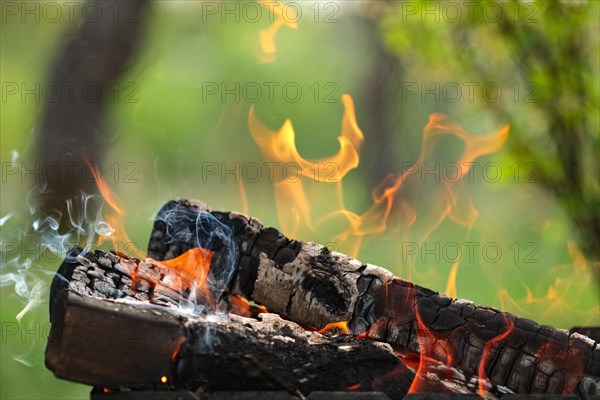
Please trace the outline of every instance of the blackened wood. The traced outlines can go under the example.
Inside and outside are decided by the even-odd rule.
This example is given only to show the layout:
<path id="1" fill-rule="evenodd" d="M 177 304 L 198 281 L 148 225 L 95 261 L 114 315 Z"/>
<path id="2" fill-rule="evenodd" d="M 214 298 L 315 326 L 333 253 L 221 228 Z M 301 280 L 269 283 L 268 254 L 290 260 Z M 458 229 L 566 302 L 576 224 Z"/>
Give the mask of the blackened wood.
<path id="1" fill-rule="evenodd" d="M 384 392 L 351 392 L 345 391 L 329 392 L 314 392 L 303 398 L 284 391 L 243 391 L 215 392 L 208 395 L 198 396 L 191 392 L 144 391 L 112 392 L 106 393 L 100 388 L 92 392 L 91 400 L 297 400 L 301 399 L 310 400 L 391 400 Z M 462 398 L 443 397 L 442 400 L 462 400 Z"/>
<path id="2" fill-rule="evenodd" d="M 184 239 L 201 235 L 194 222 L 198 213 L 208 212 L 231 229 L 240 253 L 236 273 L 230 285 L 231 290 L 266 306 L 272 311 L 303 325 L 317 329 L 333 322 L 348 321 L 352 334 L 388 343 L 404 354 L 425 353 L 429 357 L 445 362 L 450 358 L 467 374 L 477 375 L 487 343 L 512 328 L 506 338 L 493 345 L 485 361 L 485 373 L 494 384 L 505 386 L 517 393 L 575 393 L 585 400 L 600 398 L 600 344 L 584 335 L 540 325 L 533 321 L 464 300 L 456 300 L 396 277 L 383 268 L 364 263 L 314 243 L 301 243 L 288 238 L 274 228 L 266 228 L 257 220 L 238 213 L 210 211 L 206 204 L 198 201 L 176 200 L 166 204 L 156 218 L 149 245 L 149 256 L 160 260 L 177 256 L 194 246 L 194 241 Z"/>
<path id="3" fill-rule="evenodd" d="M 53 310 L 53 320 L 47 346 L 45 359 L 46 365 L 57 377 L 91 385 L 111 386 L 128 385 L 151 385 L 160 382 L 161 376 L 171 376 L 172 366 L 171 355 L 175 353 L 180 339 L 184 338 L 184 329 L 174 316 L 147 308 L 138 308 L 134 306 L 106 301 L 67 290 L 60 293 L 54 304 L 61 304 L 62 311 Z"/>
<path id="4" fill-rule="evenodd" d="M 580 400 L 579 396 L 573 395 L 559 395 L 537 394 L 531 394 L 527 395 L 517 394 L 506 394 L 502 400 Z M 409 398 L 406 400 L 413 400 Z"/>
<path id="5" fill-rule="evenodd" d="M 230 228 L 238 248 L 239 256 L 235 276 L 231 285 L 233 291 L 247 298 L 251 297 L 257 276 L 259 255 L 263 252 L 280 266 L 294 260 L 302 247 L 302 243 L 287 238 L 280 232 L 274 228 L 264 227 L 260 221 L 235 212 L 221 212 L 215 211 L 210 213 L 215 218 Z M 200 201 L 176 200 L 168 203 L 161 210 L 155 220 L 148 250 L 148 257 L 158 260 L 170 259 L 182 254 L 188 250 L 197 246 L 196 236 L 202 233 L 198 231 L 197 223 L 198 213 L 209 210 L 208 205 Z M 215 243 L 210 250 L 216 251 L 216 261 L 224 250 L 219 247 L 219 243 Z"/>
<path id="6" fill-rule="evenodd" d="M 104 392 L 104 388 L 96 388 L 91 392 L 90 400 L 202 400 L 193 393 L 189 391 L 144 390 L 134 391 L 112 391 Z"/>
<path id="7" fill-rule="evenodd" d="M 75 248 L 60 268 L 51 288 L 51 330 L 46 353 L 46 364 L 58 377 L 101 387 L 125 386 L 139 389 L 166 388 L 213 391 L 232 390 L 282 390 L 305 395 L 316 390 L 343 390 L 360 382 L 361 390 L 382 390 L 393 399 L 401 399 L 407 392 L 414 375 L 387 344 L 363 340 L 344 335 L 325 335 L 309 331 L 274 314 L 261 314 L 258 319 L 222 313 L 193 316 L 185 313 L 172 298 L 166 302 L 162 296 L 156 303 L 154 295 L 159 285 L 148 280 L 149 286 L 140 291 L 131 286 L 132 274 L 156 274 L 153 263 L 140 262 L 104 252 L 87 253 Z M 160 383 L 163 376 L 168 380 L 166 385 Z"/>
<path id="8" fill-rule="evenodd" d="M 217 392 L 201 397 L 197 396 L 191 392 L 143 391 L 113 392 L 106 393 L 99 387 L 91 396 L 91 400 L 218 400 L 299 400 L 300 397 L 281 391 L 255 391 Z M 327 392 L 313 392 L 304 399 L 309 400 L 392 400 L 384 392 L 351 392 L 347 391 Z M 406 396 L 401 400 L 469 400 L 482 399 L 477 395 L 471 394 L 425 393 L 413 393 Z M 579 396 L 571 395 L 507 394 L 502 397 L 502 400 L 580 400 Z"/>
<path id="9" fill-rule="evenodd" d="M 238 392 L 217 392 L 210 395 L 207 400 L 298 400 L 299 397 L 289 393 L 282 391 L 245 391 L 241 392 L 237 391 Z"/>
<path id="10" fill-rule="evenodd" d="M 308 332 L 296 324 L 282 319 L 274 314 L 260 314 L 260 321 L 236 316 L 231 317 L 234 323 L 222 325 L 192 321 L 186 325 L 188 332 L 188 340 L 182 349 L 179 357 L 177 378 L 182 385 L 205 385 L 206 391 L 227 390 L 286 390 L 292 393 L 308 394 L 316 390 L 332 391 L 345 389 L 360 382 L 362 391 L 382 390 L 395 399 L 400 399 L 405 395 L 414 375 L 400 361 L 389 346 L 383 347 L 373 342 L 357 340 L 343 335 L 328 337 L 312 332 Z M 385 376 L 393 372 L 399 375 Z"/>
<path id="11" fill-rule="evenodd" d="M 464 394 L 454 394 L 432 393 L 419 393 L 415 394 L 411 394 L 405 397 L 403 400 L 471 400 L 482 399 L 479 396 L 471 394 L 472 395 Z"/>

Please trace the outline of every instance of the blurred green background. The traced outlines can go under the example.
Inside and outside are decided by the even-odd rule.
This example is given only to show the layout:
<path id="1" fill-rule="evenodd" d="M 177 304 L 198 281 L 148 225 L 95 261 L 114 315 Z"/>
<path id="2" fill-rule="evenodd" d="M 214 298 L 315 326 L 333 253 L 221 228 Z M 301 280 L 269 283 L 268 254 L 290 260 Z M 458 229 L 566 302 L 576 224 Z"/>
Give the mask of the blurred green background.
<path id="1" fill-rule="evenodd" d="M 391 231 L 365 237 L 359 255 L 360 260 L 387 267 L 400 276 L 439 291 L 445 291 L 453 262 L 442 251 L 457 243 L 474 242 L 480 245 L 474 256 L 461 260 L 456 278 L 456 295 L 562 328 L 600 324 L 598 273 L 598 176 L 600 3 L 594 1 L 481 3 L 470 9 L 461 2 L 291 2 L 301 8 L 297 30 L 284 26 L 277 32 L 275 62 L 262 63 L 259 32 L 271 26 L 266 8 L 256 22 L 243 12 L 246 2 L 229 2 L 234 14 L 223 14 L 222 3 L 194 1 L 156 1 L 143 17 L 146 25 L 134 63 L 122 77 L 107 108 L 107 153 L 102 161 L 104 179 L 116 191 L 127 211 L 124 220 L 128 236 L 144 250 L 155 214 L 164 202 L 175 197 L 199 198 L 221 210 L 242 210 L 245 206 L 236 177 L 223 170 L 265 161 L 247 128 L 250 92 L 222 96 L 222 88 L 259 86 L 265 90 L 255 106 L 259 117 L 275 130 L 289 117 L 295 126 L 297 148 L 304 158 L 316 160 L 336 153 L 343 111 L 340 95 L 348 92 L 355 100 L 357 121 L 365 135 L 359 166 L 342 181 L 345 207 L 361 215 L 372 203 L 371 191 L 389 173 L 403 171 L 419 158 L 423 129 L 431 113 L 443 112 L 474 134 L 486 134 L 510 123 L 509 139 L 500 152 L 478 158 L 478 162 L 498 165 L 503 176 L 493 180 L 475 168 L 474 179 L 461 186 L 480 215 L 470 230 L 445 219 L 413 256 L 401 254 L 409 237 Z M 32 96 L 8 95 L 7 82 L 33 88 L 47 79 L 53 61 L 67 39 L 76 33 L 77 21 L 7 14 L 3 0 L 0 71 L 3 88 L 0 123 L 2 172 L 1 216 L 13 215 L 2 223 L 2 283 L 0 315 L 2 323 L 0 397 L 5 399 L 88 398 L 89 387 L 58 380 L 42 365 L 48 327 L 47 308 L 48 286 L 60 258 L 36 247 L 27 206 L 34 204 L 36 176 L 10 172 L 5 168 L 34 164 L 38 126 L 45 102 Z M 241 179 L 247 198 L 247 212 L 267 225 L 279 227 L 272 184 L 263 169 L 263 179 Z M 314 223 L 336 206 L 334 184 L 305 182 Z M 345 252 L 349 245 L 334 238 L 347 224 L 337 219 L 312 231 L 307 221 L 301 221 L 297 239 L 326 242 Z M 451 139 L 436 147 L 432 162 L 454 161 L 463 144 Z M 291 101 L 281 88 L 289 82 L 303 91 L 298 101 Z M 42 296 L 19 322 L 15 317 L 36 293 Z M 490 257 L 480 250 L 487 243 L 495 243 L 503 252 Z M 268 98 L 265 83 L 275 82 L 273 102 Z M 11 244 L 18 244 L 17 258 L 4 252 Z M 424 195 L 437 196 L 437 188 L 429 182 Z M 207 13 L 207 3 L 221 6 L 216 14 Z M 219 167 L 216 175 L 205 174 L 213 162 Z M 216 95 L 206 90 L 218 86 Z"/>

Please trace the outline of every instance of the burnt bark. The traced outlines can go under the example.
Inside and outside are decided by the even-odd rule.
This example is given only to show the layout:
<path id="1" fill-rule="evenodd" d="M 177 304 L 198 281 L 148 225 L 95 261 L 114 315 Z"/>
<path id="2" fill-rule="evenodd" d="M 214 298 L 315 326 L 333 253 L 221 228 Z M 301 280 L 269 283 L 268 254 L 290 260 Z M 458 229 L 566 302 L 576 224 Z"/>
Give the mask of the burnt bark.
<path id="1" fill-rule="evenodd" d="M 383 268 L 364 263 L 314 243 L 301 243 L 288 238 L 274 228 L 265 228 L 259 221 L 234 212 L 211 212 L 203 202 L 176 200 L 165 205 L 156 218 L 149 246 L 149 256 L 159 260 L 174 257 L 196 246 L 197 238 L 202 236 L 195 223 L 199 213 L 208 212 L 229 228 L 239 251 L 236 272 L 229 285 L 231 291 L 266 306 L 270 310 L 302 325 L 318 329 L 331 322 L 346 321 L 352 334 L 387 343 L 405 355 L 421 354 L 444 363 L 450 362 L 467 374 L 477 375 L 482 362 L 486 375 L 493 384 L 504 386 L 517 393 L 576 394 L 586 400 L 600 397 L 600 343 L 583 335 L 540 325 L 533 321 L 464 300 L 457 300 L 396 277 Z"/>
<path id="2" fill-rule="evenodd" d="M 243 317 L 222 311 L 200 315 L 187 313 L 180 303 L 186 293 L 164 292 L 169 285 L 158 265 L 103 252 L 85 253 L 75 248 L 60 268 L 51 288 L 51 330 L 46 353 L 46 364 L 58 377 L 114 390 L 124 387 L 140 390 L 185 390 L 210 392 L 224 390 L 283 390 L 300 396 L 315 391 L 343 390 L 360 383 L 360 390 L 384 392 L 393 399 L 400 399 L 406 394 L 414 376 L 389 345 L 359 339 L 345 335 L 333 335 L 307 331 L 294 322 L 284 320 L 275 314 L 261 314 L 254 318 Z"/>

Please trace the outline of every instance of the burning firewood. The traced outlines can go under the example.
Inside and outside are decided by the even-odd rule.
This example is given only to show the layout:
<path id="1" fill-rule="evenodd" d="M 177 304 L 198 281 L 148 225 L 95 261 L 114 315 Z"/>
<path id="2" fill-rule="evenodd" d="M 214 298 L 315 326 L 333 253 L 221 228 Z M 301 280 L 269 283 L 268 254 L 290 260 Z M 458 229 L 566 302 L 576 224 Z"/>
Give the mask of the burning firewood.
<path id="1" fill-rule="evenodd" d="M 222 308 L 208 313 L 186 313 L 185 301 L 189 299 L 189 291 L 164 286 L 169 269 L 158 263 L 144 262 L 104 252 L 85 253 L 75 248 L 60 268 L 51 288 L 51 329 L 46 355 L 46 364 L 58 377 L 101 387 L 108 392 L 119 387 L 160 390 L 176 389 L 216 391 L 223 390 L 281 390 L 305 395 L 314 391 L 347 390 L 351 388 L 383 391 L 392 398 L 401 398 L 407 393 L 414 376 L 388 344 L 362 340 L 346 335 L 325 335 L 315 331 L 308 331 L 293 322 L 284 320 L 276 314 L 264 313 L 248 317 L 227 313 L 223 308 L 234 306 L 221 302 Z M 254 314 L 247 307 L 247 315 Z"/>
<path id="2" fill-rule="evenodd" d="M 171 259 L 199 246 L 205 232 L 198 228 L 198 217 L 210 214 L 230 229 L 239 253 L 228 287 L 230 292 L 266 306 L 269 310 L 304 326 L 316 329 L 335 323 L 346 325 L 352 335 L 390 344 L 409 363 L 416 358 L 415 368 L 424 373 L 439 364 L 457 368 L 466 373 L 505 387 L 517 393 L 578 394 L 583 400 L 600 398 L 600 344 L 586 336 L 537 324 L 533 321 L 515 316 L 490 307 L 478 306 L 466 300 L 456 300 L 393 276 L 389 271 L 354 259 L 314 243 L 304 243 L 292 240 L 273 228 L 265 228 L 259 221 L 238 213 L 210 211 L 203 202 L 176 200 L 165 205 L 156 218 L 149 246 L 149 257 L 158 260 Z M 214 262 L 227 255 L 227 249 L 218 243 L 208 249 L 215 254 Z M 415 385 L 424 374 L 418 374 Z M 482 387 L 478 390 L 482 395 L 486 389 Z"/>
<path id="3" fill-rule="evenodd" d="M 269 391 L 278 390 L 297 394 L 298 398 L 316 391 L 379 391 L 394 399 L 403 399 L 415 381 L 415 367 L 409 367 L 410 360 L 399 357 L 389 344 L 349 336 L 345 325 L 333 324 L 319 332 L 307 330 L 297 324 L 249 303 L 236 295 L 224 295 L 215 300 L 203 287 L 192 290 L 178 262 L 160 262 L 150 259 L 142 261 L 113 253 L 98 251 L 90 253 L 77 248 L 72 250 L 55 277 L 51 290 L 50 317 L 52 324 L 46 355 L 46 364 L 58 377 L 97 386 L 93 395 L 100 399 L 103 393 L 120 393 L 124 390 L 133 390 L 141 395 L 150 391 L 170 390 L 203 392 L 251 390 Z M 508 391 L 437 362 L 418 380 L 420 388 L 430 392 L 472 394 L 482 385 L 486 390 L 486 398 L 495 399 Z M 188 266 L 209 261 L 204 257 L 194 258 L 196 253 L 209 254 L 206 250 L 192 249 L 186 253 Z"/>

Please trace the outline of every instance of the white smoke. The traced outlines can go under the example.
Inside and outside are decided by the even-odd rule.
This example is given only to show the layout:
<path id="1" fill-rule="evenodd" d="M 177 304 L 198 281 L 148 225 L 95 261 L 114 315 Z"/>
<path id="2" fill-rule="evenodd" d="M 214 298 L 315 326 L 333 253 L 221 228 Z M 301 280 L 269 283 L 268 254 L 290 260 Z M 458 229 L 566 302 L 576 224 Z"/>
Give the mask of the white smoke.
<path id="1" fill-rule="evenodd" d="M 66 215 L 55 214 L 45 215 L 35 210 L 30 201 L 26 200 L 24 209 L 12 211 L 0 218 L 0 244 L 1 250 L 0 287 L 4 288 L 14 286 L 14 293 L 24 305 L 15 318 L 19 321 L 28 313 L 46 302 L 48 276 L 55 277 L 55 272 L 72 247 L 81 246 L 88 250 L 96 243 L 99 236 L 110 236 L 114 230 L 102 217 L 102 198 L 95 195 L 82 194 L 78 197 L 68 200 L 66 206 L 67 211 Z M 97 210 L 94 214 L 90 210 Z"/>

